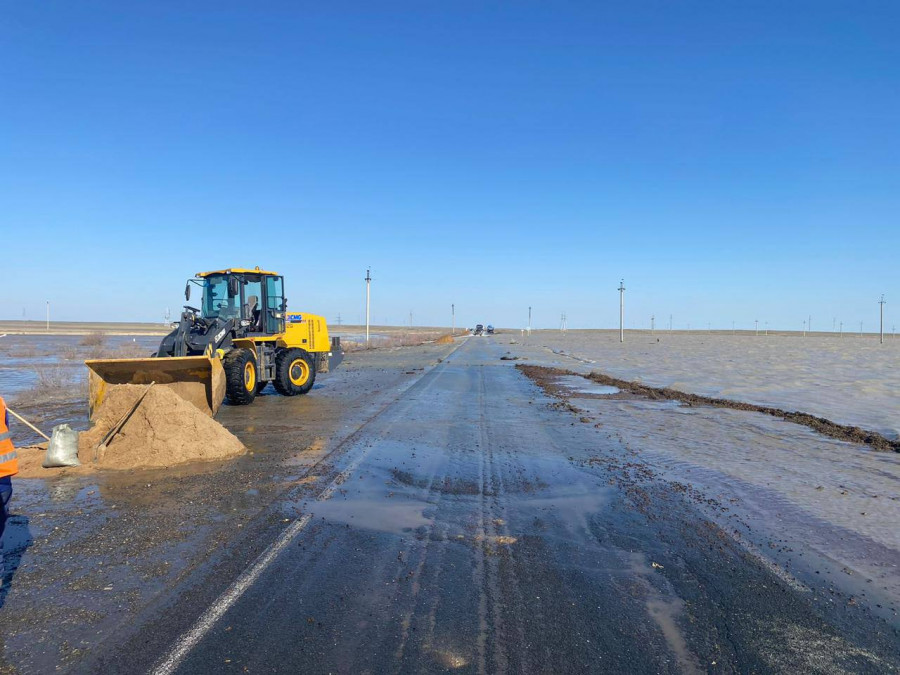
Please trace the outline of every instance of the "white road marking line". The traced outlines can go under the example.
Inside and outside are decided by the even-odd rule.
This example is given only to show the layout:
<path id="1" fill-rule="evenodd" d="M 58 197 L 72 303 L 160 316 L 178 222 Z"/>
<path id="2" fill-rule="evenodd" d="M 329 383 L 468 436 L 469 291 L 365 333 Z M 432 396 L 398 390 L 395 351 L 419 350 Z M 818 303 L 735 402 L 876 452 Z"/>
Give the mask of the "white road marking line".
<path id="1" fill-rule="evenodd" d="M 291 524 L 238 578 L 200 617 L 189 631 L 180 637 L 166 655 L 151 671 L 152 675 L 168 675 L 174 672 L 188 654 L 213 627 L 216 623 L 240 598 L 255 582 L 262 573 L 300 532 L 308 525 L 312 518 L 312 514 L 306 514 Z M 330 498 L 339 485 L 346 481 L 349 477 L 369 454 L 371 449 L 366 449 L 356 458 L 316 497 L 316 501 L 324 501 Z M 422 376 L 404 386 L 399 395 L 343 441 L 338 447 L 357 436 L 368 424 L 397 402 L 404 393 L 434 369 L 433 365 L 425 371 Z M 446 360 L 460 348 L 459 344 L 442 361 Z"/>
<path id="2" fill-rule="evenodd" d="M 151 672 L 155 675 L 166 675 L 173 672 L 178 667 L 185 657 L 212 628 L 215 624 L 238 600 L 277 556 L 310 522 L 312 516 L 308 514 L 295 521 L 280 535 L 278 539 L 263 551 L 250 568 L 246 569 L 230 587 L 226 589 L 196 622 L 193 627 L 178 640 L 166 656 Z"/>
<path id="3" fill-rule="evenodd" d="M 152 675 L 168 675 L 174 672 L 192 649 L 200 642 L 219 620 L 255 582 L 263 572 L 288 545 L 311 521 L 313 514 L 309 513 L 291 523 L 273 543 L 265 549 L 249 568 L 245 570 L 231 586 L 223 592 L 209 608 L 203 613 L 190 630 L 179 638 L 164 658 L 151 671 Z M 332 480 L 326 488 L 316 497 L 316 501 L 324 501 L 330 498 L 336 489 L 348 479 L 370 453 L 371 448 L 367 448 Z"/>

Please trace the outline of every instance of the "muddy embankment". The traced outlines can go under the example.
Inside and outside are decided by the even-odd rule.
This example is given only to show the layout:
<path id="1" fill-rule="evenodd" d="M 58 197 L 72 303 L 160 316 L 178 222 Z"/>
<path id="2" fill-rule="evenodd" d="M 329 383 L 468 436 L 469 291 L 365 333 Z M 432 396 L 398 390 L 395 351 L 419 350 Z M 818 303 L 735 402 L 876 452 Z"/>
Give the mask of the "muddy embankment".
<path id="1" fill-rule="evenodd" d="M 830 420 L 805 413 L 731 400 L 702 396 L 673 389 L 652 387 L 636 382 L 618 379 L 593 370 L 587 377 L 576 372 L 558 368 L 519 364 L 517 368 L 549 393 L 558 396 L 564 393 L 564 389 L 555 384 L 555 379 L 561 376 L 574 376 L 585 377 L 599 384 L 616 387 L 629 394 L 652 400 L 674 400 L 690 406 L 704 406 L 762 413 L 808 427 L 824 435 L 838 440 L 865 445 L 874 450 L 900 453 L 900 440 L 891 440 L 878 433 L 855 426 L 838 424 Z"/>

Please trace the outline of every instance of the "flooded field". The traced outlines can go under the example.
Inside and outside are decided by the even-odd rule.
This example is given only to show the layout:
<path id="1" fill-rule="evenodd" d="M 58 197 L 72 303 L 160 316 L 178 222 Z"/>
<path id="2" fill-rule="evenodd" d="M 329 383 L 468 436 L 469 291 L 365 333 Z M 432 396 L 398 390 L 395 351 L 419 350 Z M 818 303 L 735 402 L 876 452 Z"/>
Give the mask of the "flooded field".
<path id="1" fill-rule="evenodd" d="M 0 339 L 0 394 L 11 407 L 48 433 L 55 424 L 65 422 L 77 429 L 87 429 L 87 369 L 83 361 L 93 358 L 128 358 L 150 355 L 159 346 L 160 336 L 122 336 L 97 334 L 83 335 L 6 335 Z M 12 430 L 17 444 L 37 443 L 43 439 L 17 422 Z"/>
<path id="2" fill-rule="evenodd" d="M 900 342 L 887 337 L 882 346 L 876 337 L 823 337 L 726 335 L 714 333 L 627 332 L 625 344 L 618 342 L 618 333 L 603 331 L 537 331 L 529 339 L 529 344 L 543 346 L 557 354 L 572 357 L 572 361 L 621 379 L 636 380 L 655 387 L 670 387 L 687 392 L 806 412 L 843 424 L 856 425 L 894 439 L 900 438 L 900 380 L 896 376 L 900 363 Z"/>
<path id="3" fill-rule="evenodd" d="M 157 336 L 107 336 L 95 335 L 7 335 L 0 339 L 0 393 L 8 401 L 25 398 L 43 383 L 48 390 L 52 385 L 50 380 L 64 388 L 59 394 L 64 394 L 68 388 L 78 386 L 87 376 L 84 360 L 94 358 L 127 358 L 139 356 L 149 356 L 158 346 L 161 339 Z"/>

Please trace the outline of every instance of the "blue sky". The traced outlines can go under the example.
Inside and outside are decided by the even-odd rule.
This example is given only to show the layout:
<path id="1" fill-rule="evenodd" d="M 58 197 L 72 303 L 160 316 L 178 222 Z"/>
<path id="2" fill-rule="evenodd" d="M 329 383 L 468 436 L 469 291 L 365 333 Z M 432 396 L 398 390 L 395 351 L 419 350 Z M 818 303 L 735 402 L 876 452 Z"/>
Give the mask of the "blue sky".
<path id="1" fill-rule="evenodd" d="M 258 265 L 285 273 L 291 307 L 354 323 L 363 317 L 365 268 L 373 267 L 373 320 L 382 323 L 448 324 L 451 302 L 461 323 L 523 327 L 531 304 L 536 327 L 555 327 L 565 311 L 571 327 L 608 327 L 618 323 L 618 281 L 626 279 L 629 327 L 674 316 L 675 327 L 752 327 L 754 319 L 796 330 L 811 313 L 814 328 L 830 328 L 832 318 L 875 328 L 880 293 L 899 304 L 900 196 L 900 5 L 892 2 L 544 2 L 191 2 L 3 2 L 0 23 L 0 231 L 6 252 L 0 318 L 41 318 L 48 298 L 59 320 L 155 320 L 181 306 L 183 279 L 202 269 Z"/>

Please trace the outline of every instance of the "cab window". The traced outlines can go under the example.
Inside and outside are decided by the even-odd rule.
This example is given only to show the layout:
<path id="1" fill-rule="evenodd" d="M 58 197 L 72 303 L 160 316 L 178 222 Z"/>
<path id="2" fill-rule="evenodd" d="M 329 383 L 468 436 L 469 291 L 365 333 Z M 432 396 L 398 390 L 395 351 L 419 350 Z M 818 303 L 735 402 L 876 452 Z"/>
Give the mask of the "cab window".
<path id="1" fill-rule="evenodd" d="M 283 331 L 284 321 L 283 314 L 284 308 L 283 285 L 283 281 L 282 277 L 265 277 L 266 293 L 266 310 L 265 314 L 266 328 L 266 333 L 278 333 Z M 276 314 L 280 314 L 281 318 L 277 318 Z"/>
<path id="2" fill-rule="evenodd" d="M 223 275 L 209 276 L 204 280 L 202 311 L 202 317 L 209 319 L 220 317 L 225 319 L 237 317 L 239 299 L 229 296 L 227 277 Z"/>
<path id="3" fill-rule="evenodd" d="M 254 279 L 250 278 L 246 282 L 244 286 L 244 300 L 241 318 L 250 322 L 249 332 L 264 332 L 263 284 L 259 278 Z"/>

